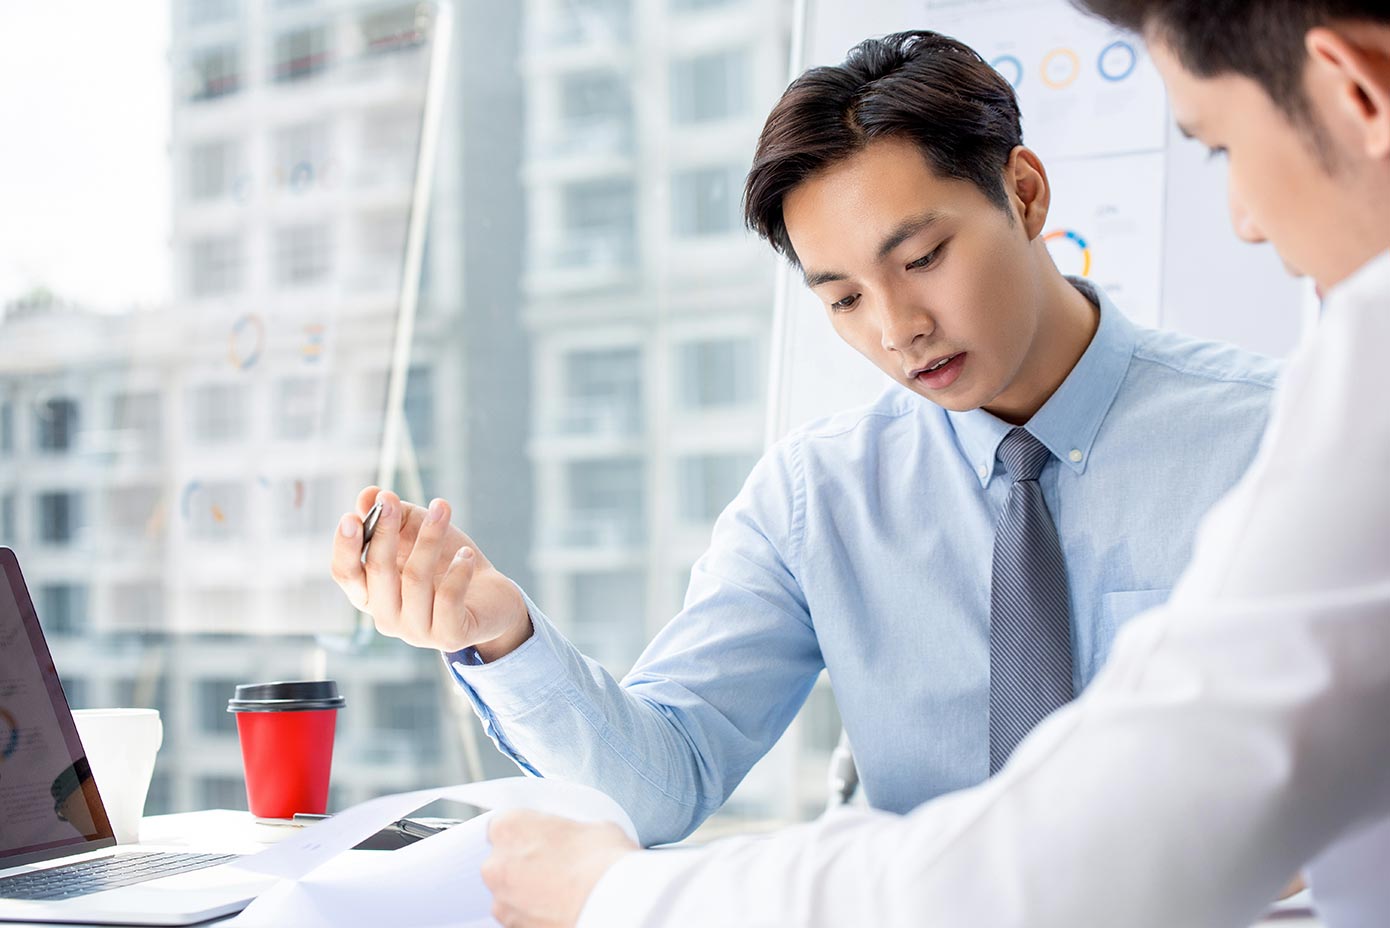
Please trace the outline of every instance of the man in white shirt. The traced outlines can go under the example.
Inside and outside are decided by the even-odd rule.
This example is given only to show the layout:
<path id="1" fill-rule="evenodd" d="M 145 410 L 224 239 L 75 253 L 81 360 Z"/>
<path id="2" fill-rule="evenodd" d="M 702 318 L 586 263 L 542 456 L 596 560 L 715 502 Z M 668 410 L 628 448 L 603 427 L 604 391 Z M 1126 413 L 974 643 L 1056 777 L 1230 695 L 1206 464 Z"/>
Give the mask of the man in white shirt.
<path id="1" fill-rule="evenodd" d="M 1083 696 L 1035 729 L 994 779 L 899 815 L 848 811 L 768 838 L 727 840 L 703 849 L 638 852 L 616 830 L 527 813 L 503 814 L 492 823 L 493 855 L 483 867 L 500 922 L 510 926 L 823 925 L 1234 927 L 1253 921 L 1293 871 L 1306 867 L 1320 916 L 1329 928 L 1390 925 L 1390 410 L 1390 30 L 1390 11 L 1382 0 L 1084 0 L 1094 11 L 1146 35 L 1183 131 L 1229 159 L 1232 222 L 1242 239 L 1272 242 L 1291 269 L 1312 276 L 1326 299 L 1322 319 L 1289 366 L 1264 443 L 1250 472 L 1204 521 L 1191 563 L 1167 605 L 1137 620 L 1122 633 L 1106 667 Z"/>

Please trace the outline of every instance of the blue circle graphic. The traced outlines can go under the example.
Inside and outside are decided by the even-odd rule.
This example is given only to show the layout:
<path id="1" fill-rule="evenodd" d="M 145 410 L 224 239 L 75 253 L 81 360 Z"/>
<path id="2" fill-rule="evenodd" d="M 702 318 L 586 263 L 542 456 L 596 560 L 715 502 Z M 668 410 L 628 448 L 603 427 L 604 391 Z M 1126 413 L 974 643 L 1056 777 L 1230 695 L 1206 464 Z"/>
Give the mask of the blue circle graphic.
<path id="1" fill-rule="evenodd" d="M 1133 45 L 1123 40 L 1116 40 L 1103 48 L 1097 58 L 1097 69 L 1104 79 L 1111 82 L 1120 82 L 1132 74 L 1138 64 L 1138 55 Z M 1107 65 L 1107 58 L 1111 59 L 1111 63 Z M 1118 66 L 1123 62 L 1123 67 Z"/>
<path id="2" fill-rule="evenodd" d="M 990 62 L 990 66 L 999 72 L 1009 82 L 1011 86 L 1017 89 L 1021 82 L 1024 74 L 1024 68 L 1020 59 L 1015 56 L 1006 54 L 997 57 Z M 1013 69 L 1013 75 L 1011 78 L 1004 68 L 1005 64 Z"/>

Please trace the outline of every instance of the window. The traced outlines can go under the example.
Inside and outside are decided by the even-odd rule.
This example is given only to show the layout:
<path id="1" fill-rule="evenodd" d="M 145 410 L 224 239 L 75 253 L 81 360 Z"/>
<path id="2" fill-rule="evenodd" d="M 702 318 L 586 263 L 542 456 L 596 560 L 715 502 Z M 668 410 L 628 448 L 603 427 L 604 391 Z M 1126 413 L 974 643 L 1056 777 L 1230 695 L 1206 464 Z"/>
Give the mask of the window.
<path id="1" fill-rule="evenodd" d="M 54 398 L 38 402 L 35 407 L 36 447 L 44 453 L 65 452 L 74 450 L 78 425 L 78 406 L 75 400 L 68 398 Z"/>
<path id="2" fill-rule="evenodd" d="M 361 22 L 361 30 L 364 48 L 368 54 L 384 53 L 409 48 L 423 41 L 424 35 L 417 21 L 417 8 L 415 4 L 405 5 L 368 15 Z"/>
<path id="3" fill-rule="evenodd" d="M 193 240 L 189 247 L 189 288 L 192 295 L 198 297 L 224 295 L 238 290 L 241 285 L 242 263 L 241 240 L 235 236 L 216 236 Z"/>
<path id="4" fill-rule="evenodd" d="M 90 707 L 89 694 L 90 688 L 89 681 L 85 678 L 77 676 L 65 668 L 61 680 L 64 695 L 69 707 L 74 709 Z"/>
<path id="5" fill-rule="evenodd" d="M 122 551 L 129 549 L 133 542 L 155 533 L 161 508 L 162 490 L 157 486 L 125 485 L 106 490 L 105 526 L 109 527 Z"/>
<path id="6" fill-rule="evenodd" d="M 14 452 L 14 406 L 8 402 L 0 402 L 0 456 L 8 456 Z"/>
<path id="7" fill-rule="evenodd" d="M 320 224 L 287 226 L 276 231 L 276 279 L 278 284 L 285 287 L 301 286 L 321 281 L 328 277 L 333 263 L 331 233 L 328 226 Z"/>
<path id="8" fill-rule="evenodd" d="M 39 585 L 36 606 L 42 627 L 48 634 L 58 636 L 70 636 L 82 634 L 87 627 L 87 587 L 73 583 Z"/>
<path id="9" fill-rule="evenodd" d="M 54 491 L 37 494 L 36 507 L 39 541 L 51 545 L 71 545 L 75 540 L 82 521 L 82 493 L 73 491 Z"/>
<path id="10" fill-rule="evenodd" d="M 9 492 L 0 494 L 0 544 L 11 544 L 18 541 L 18 526 L 16 521 L 15 502 L 15 493 Z"/>
<path id="11" fill-rule="evenodd" d="M 155 630 L 165 627 L 165 617 L 163 588 L 159 583 L 146 581 L 116 582 L 111 586 L 109 602 L 109 619 L 113 628 L 126 631 Z"/>
<path id="12" fill-rule="evenodd" d="M 633 262 L 635 250 L 635 199 L 632 181 L 625 179 L 578 182 L 567 187 L 564 194 L 564 230 L 569 244 L 560 263 L 565 266 L 623 266 Z"/>
<path id="13" fill-rule="evenodd" d="M 436 689 L 417 681 L 397 683 L 379 683 L 372 688 L 372 723 L 377 735 L 394 741 L 404 738 L 418 752 L 430 757 L 439 755 L 441 730 L 440 697 Z"/>
<path id="14" fill-rule="evenodd" d="M 243 811 L 247 809 L 247 796 L 244 778 L 226 776 L 205 776 L 199 782 L 198 809 L 225 809 Z"/>
<path id="15" fill-rule="evenodd" d="M 558 146 L 561 151 L 580 153 L 619 153 L 630 151 L 634 131 L 630 82 L 622 75 L 612 70 L 597 70 L 566 76 L 560 87 L 560 106 L 561 122 L 555 129 L 561 135 Z"/>
<path id="16" fill-rule="evenodd" d="M 328 396 L 327 381 L 322 377 L 288 377 L 277 380 L 274 389 L 274 434 L 277 439 L 291 441 L 301 441 L 322 435 L 327 431 L 328 415 Z"/>
<path id="17" fill-rule="evenodd" d="M 191 484 L 184 491 L 184 516 L 187 520 L 189 535 L 197 540 L 222 542 L 241 538 L 248 521 L 248 489 L 241 483 L 221 481 Z"/>
<path id="18" fill-rule="evenodd" d="M 434 443 L 435 426 L 432 375 L 427 367 L 417 366 L 409 369 L 404 400 L 405 418 L 410 430 L 412 440 L 416 446 L 423 449 L 431 447 Z"/>
<path id="19" fill-rule="evenodd" d="M 187 398 L 188 432 L 195 441 L 205 444 L 225 443 L 242 438 L 247 433 L 248 417 L 248 398 L 243 387 L 232 384 L 209 384 L 189 389 Z"/>
<path id="20" fill-rule="evenodd" d="M 580 547 L 622 547 L 640 544 L 644 539 L 644 468 L 641 460 L 630 458 L 606 460 L 584 460 L 571 462 L 568 468 L 570 509 L 568 531 L 565 540 L 568 545 Z"/>
<path id="21" fill-rule="evenodd" d="M 645 645 L 645 576 L 639 571 L 608 571 L 576 574 L 572 582 L 572 611 L 569 632 L 579 650 L 604 664 L 611 672 L 621 673 L 628 669 Z"/>
<path id="22" fill-rule="evenodd" d="M 688 408 L 713 408 L 750 404 L 758 399 L 758 373 L 760 366 L 754 342 L 744 337 L 690 342 L 680 346 L 678 355 L 679 387 L 679 401 Z"/>
<path id="23" fill-rule="evenodd" d="M 274 81 L 287 82 L 305 79 L 324 70 L 328 65 L 329 53 L 326 29 L 322 25 L 283 33 L 274 40 Z"/>
<path id="24" fill-rule="evenodd" d="M 757 461 L 756 456 L 749 454 L 709 454 L 684 457 L 679 460 L 678 494 L 680 515 L 684 521 L 696 523 L 712 523 L 736 495 Z"/>
<path id="25" fill-rule="evenodd" d="M 578 351 L 568 354 L 564 361 L 564 383 L 567 391 L 559 430 L 566 433 L 627 435 L 638 433 L 642 426 L 642 353 L 638 347 Z"/>
<path id="26" fill-rule="evenodd" d="M 195 201 L 216 200 L 230 195 L 240 170 L 240 147 L 235 141 L 220 140 L 196 144 L 190 148 L 188 156 L 188 196 Z"/>
<path id="27" fill-rule="evenodd" d="M 238 13 L 239 0 L 187 0 L 186 8 L 189 25 L 194 27 L 224 22 L 234 19 Z"/>
<path id="28" fill-rule="evenodd" d="M 239 49 L 235 46 L 228 45 L 194 51 L 191 60 L 192 79 L 189 95 L 193 101 L 207 101 L 235 93 L 240 87 Z"/>
<path id="29" fill-rule="evenodd" d="M 149 392 L 119 394 L 111 400 L 111 425 L 119 449 L 123 453 L 146 459 L 154 458 L 159 453 L 162 436 L 162 420 L 161 397 L 157 392 Z"/>
<path id="30" fill-rule="evenodd" d="M 740 200 L 742 192 L 743 169 L 729 167 L 699 168 L 673 175 L 672 212 L 675 235 L 685 237 L 724 235 L 741 232 Z"/>
<path id="31" fill-rule="evenodd" d="M 227 711 L 228 700 L 234 696 L 239 680 L 227 678 L 206 678 L 199 681 L 197 686 L 198 702 L 198 730 L 206 734 L 219 735 L 233 734 L 237 731 L 235 715 Z"/>
<path id="32" fill-rule="evenodd" d="M 672 114 L 677 124 L 693 124 L 724 120 L 744 114 L 747 110 L 747 90 L 750 78 L 748 55 L 744 50 L 729 50 L 673 61 L 671 70 Z"/>
<path id="33" fill-rule="evenodd" d="M 329 128 L 327 123 L 319 121 L 287 125 L 276 132 L 274 141 L 275 161 L 274 179 L 278 186 L 298 191 L 307 189 L 323 176 L 328 164 L 330 151 Z"/>

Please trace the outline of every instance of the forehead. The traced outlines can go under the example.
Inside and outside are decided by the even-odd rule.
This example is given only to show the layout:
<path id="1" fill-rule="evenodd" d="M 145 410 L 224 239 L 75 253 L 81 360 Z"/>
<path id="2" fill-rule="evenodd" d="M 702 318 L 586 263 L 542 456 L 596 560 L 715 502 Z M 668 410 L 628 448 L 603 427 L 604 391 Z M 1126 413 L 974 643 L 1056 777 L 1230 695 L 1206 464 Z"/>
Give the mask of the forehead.
<path id="1" fill-rule="evenodd" d="M 1164 82 L 1173 116 L 1180 126 L 1193 134 L 1221 131 L 1223 127 L 1253 117 L 1275 117 L 1279 115 L 1272 102 L 1256 82 L 1242 75 L 1227 74 L 1205 77 L 1195 74 L 1186 67 L 1172 47 L 1159 36 L 1151 36 L 1148 43 L 1151 57 Z"/>
<path id="2" fill-rule="evenodd" d="M 929 210 L 948 219 L 979 208 L 998 209 L 970 182 L 939 176 L 914 143 L 895 138 L 876 140 L 857 153 L 813 175 L 790 192 L 783 200 L 783 219 L 797 254 L 804 260 L 843 255 L 848 248 L 874 246 L 900 224 Z"/>

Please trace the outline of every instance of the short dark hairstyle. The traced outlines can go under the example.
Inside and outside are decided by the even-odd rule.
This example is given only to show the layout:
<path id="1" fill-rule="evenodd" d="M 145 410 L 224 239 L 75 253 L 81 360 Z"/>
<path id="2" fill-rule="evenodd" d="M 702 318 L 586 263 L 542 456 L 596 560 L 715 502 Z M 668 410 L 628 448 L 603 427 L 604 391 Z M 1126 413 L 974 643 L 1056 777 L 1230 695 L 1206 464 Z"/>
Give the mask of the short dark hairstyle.
<path id="1" fill-rule="evenodd" d="M 1321 123 L 1313 114 L 1302 83 L 1306 61 L 1305 36 L 1310 29 L 1339 20 L 1390 22 L 1390 5 L 1384 0 L 1072 0 L 1075 4 L 1121 27 L 1156 38 L 1168 46 L 1191 73 L 1206 78 L 1230 74 L 1242 75 L 1256 82 L 1290 121 L 1313 129 L 1321 142 Z"/>
<path id="2" fill-rule="evenodd" d="M 1001 209 L 1009 210 L 1002 175 L 1014 148 L 1022 143 L 1020 111 L 1012 86 L 970 47 L 932 31 L 907 31 L 865 41 L 851 49 L 842 65 L 809 69 L 789 85 L 765 122 L 745 185 L 743 202 L 746 224 L 795 265 L 800 265 L 784 226 L 783 198 L 809 177 L 856 154 L 873 141 L 894 136 L 914 143 L 938 175 L 971 182 Z"/>

